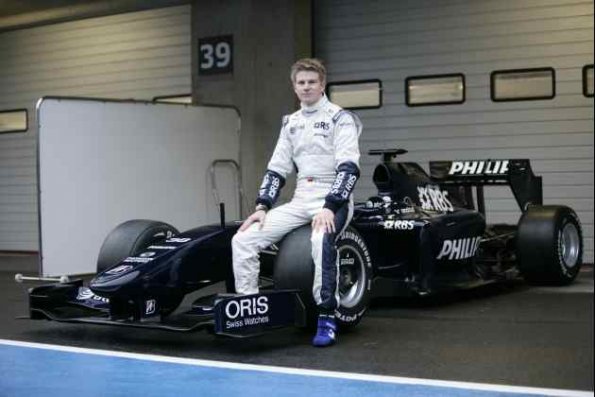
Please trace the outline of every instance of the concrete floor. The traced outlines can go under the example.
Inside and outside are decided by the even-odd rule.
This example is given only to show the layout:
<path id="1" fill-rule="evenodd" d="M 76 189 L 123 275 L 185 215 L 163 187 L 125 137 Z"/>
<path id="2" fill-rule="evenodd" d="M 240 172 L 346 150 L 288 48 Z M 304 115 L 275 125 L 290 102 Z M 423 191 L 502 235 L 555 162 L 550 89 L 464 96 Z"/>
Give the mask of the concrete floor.
<path id="1" fill-rule="evenodd" d="M 340 335 L 339 344 L 331 349 L 315 349 L 309 346 L 311 335 L 300 330 L 286 329 L 255 338 L 243 340 L 214 337 L 205 333 L 176 334 L 163 331 L 80 325 L 14 319 L 27 311 L 25 287 L 14 282 L 14 272 L 29 268 L 33 273 L 37 267 L 37 256 L 1 256 L 0 260 L 0 298 L 3 303 L 0 313 L 0 338 L 122 351 L 293 367 L 420 378 L 581 390 L 593 390 L 593 267 L 585 267 L 574 285 L 563 288 L 529 287 L 521 282 L 517 282 L 446 295 L 433 299 L 397 299 L 376 301 L 360 325 L 352 332 Z"/>

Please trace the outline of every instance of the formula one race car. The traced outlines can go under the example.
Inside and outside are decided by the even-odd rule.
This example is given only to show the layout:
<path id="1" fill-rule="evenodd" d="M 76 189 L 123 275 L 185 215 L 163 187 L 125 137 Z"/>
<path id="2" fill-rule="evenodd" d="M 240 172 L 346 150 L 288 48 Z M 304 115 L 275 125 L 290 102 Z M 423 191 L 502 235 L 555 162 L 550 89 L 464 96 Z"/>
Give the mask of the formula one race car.
<path id="1" fill-rule="evenodd" d="M 439 161 L 430 163 L 430 176 L 417 163 L 392 161 L 395 156 L 405 154 L 405 149 L 369 151 L 384 158 L 372 174 L 378 193 L 366 202 L 356 204 L 352 222 L 338 238 L 339 289 L 341 300 L 336 315 L 341 326 L 351 326 L 360 322 L 372 297 L 406 295 L 426 295 L 454 289 L 467 288 L 521 276 L 531 284 L 568 285 L 575 279 L 582 263 L 583 243 L 580 222 L 574 211 L 566 206 L 542 205 L 541 178 L 534 175 L 528 160 Z M 299 228 L 261 254 L 261 294 L 234 297 L 231 261 L 231 240 L 241 222 L 225 223 L 223 214 L 221 224 L 203 226 L 181 233 L 166 223 L 144 220 L 132 220 L 117 226 L 107 237 L 100 251 L 96 275 L 86 286 L 79 280 L 40 286 L 29 290 L 30 318 L 74 322 L 121 325 L 187 331 L 207 327 L 219 334 L 243 336 L 282 326 L 307 324 L 314 310 L 311 294 L 313 264 L 310 254 L 310 224 Z M 483 187 L 487 185 L 509 185 L 523 214 L 516 225 L 498 224 L 486 225 Z M 218 283 L 226 286 L 227 293 L 201 296 L 201 290 Z"/>

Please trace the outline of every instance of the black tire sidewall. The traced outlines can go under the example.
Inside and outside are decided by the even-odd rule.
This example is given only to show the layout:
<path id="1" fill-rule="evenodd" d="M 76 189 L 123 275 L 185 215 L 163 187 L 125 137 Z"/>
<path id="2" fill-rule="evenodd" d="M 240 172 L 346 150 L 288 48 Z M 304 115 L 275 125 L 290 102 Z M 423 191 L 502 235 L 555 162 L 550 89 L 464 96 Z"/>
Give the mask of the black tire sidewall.
<path id="1" fill-rule="evenodd" d="M 582 241 L 582 232 L 579 220 L 574 211 L 571 211 L 564 207 L 558 214 L 556 221 L 556 232 L 554 252 L 556 261 L 552 261 L 557 264 L 558 279 L 554 281 L 563 284 L 571 283 L 576 277 L 581 265 L 582 261 L 583 248 Z M 563 259 L 562 250 L 562 233 L 567 224 L 573 224 L 578 232 L 580 244 L 578 257 L 577 261 L 573 267 L 569 267 Z"/>
<path id="2" fill-rule="evenodd" d="M 127 257 L 135 256 L 145 251 L 147 247 L 156 242 L 162 240 L 175 236 L 180 233 L 172 226 L 163 222 L 147 220 L 131 220 L 118 225 L 115 229 L 110 232 L 104 241 L 100 249 L 97 262 L 97 273 L 102 272 L 118 264 Z"/>
<path id="3" fill-rule="evenodd" d="M 145 251 L 149 246 L 158 241 L 167 239 L 173 237 L 178 234 L 177 230 L 169 225 L 162 223 L 157 223 L 146 230 L 139 236 L 135 243 L 131 248 L 130 253 L 131 256 L 135 256 Z"/>
<path id="4" fill-rule="evenodd" d="M 335 316 L 340 326 L 345 327 L 355 326 L 361 320 L 367 309 L 371 298 L 372 280 L 373 275 L 372 260 L 370 253 L 363 238 L 355 229 L 348 227 L 339 237 L 336 244 L 337 250 L 338 271 L 340 275 L 341 263 L 341 253 L 348 251 L 356 253 L 355 260 L 362 263 L 355 263 L 355 266 L 362 266 L 361 279 L 358 281 L 363 289 L 360 299 L 355 304 L 350 307 L 346 307 L 340 304 L 335 312 Z"/>
<path id="5" fill-rule="evenodd" d="M 519 269 L 524 277 L 529 283 L 551 285 L 567 285 L 575 279 L 581 267 L 584 247 L 582 237 L 582 231 L 579 219 L 574 211 L 568 207 L 562 206 L 541 206 L 530 208 L 521 219 L 517 239 L 517 247 L 519 263 Z M 577 262 L 573 267 L 569 267 L 564 261 L 562 253 L 562 232 L 567 224 L 572 224 L 577 230 L 580 244 Z"/>

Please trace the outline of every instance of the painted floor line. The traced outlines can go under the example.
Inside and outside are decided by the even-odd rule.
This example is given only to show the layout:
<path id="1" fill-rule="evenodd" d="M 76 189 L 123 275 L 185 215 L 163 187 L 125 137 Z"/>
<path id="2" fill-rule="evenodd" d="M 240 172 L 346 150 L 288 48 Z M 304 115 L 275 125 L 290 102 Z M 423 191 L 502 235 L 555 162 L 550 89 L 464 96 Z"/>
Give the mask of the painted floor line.
<path id="1" fill-rule="evenodd" d="M 409 385 L 431 386 L 469 390 L 500 392 L 514 394 L 533 394 L 541 396 L 580 397 L 594 397 L 593 391 L 586 391 L 528 387 L 466 382 L 437 380 L 353 373 L 283 367 L 229 362 L 156 355 L 85 348 L 48 344 L 0 339 L 0 345 L 39 349 L 84 354 L 123 358 L 206 367 L 275 373 L 284 374 L 332 378 L 376 382 Z"/>

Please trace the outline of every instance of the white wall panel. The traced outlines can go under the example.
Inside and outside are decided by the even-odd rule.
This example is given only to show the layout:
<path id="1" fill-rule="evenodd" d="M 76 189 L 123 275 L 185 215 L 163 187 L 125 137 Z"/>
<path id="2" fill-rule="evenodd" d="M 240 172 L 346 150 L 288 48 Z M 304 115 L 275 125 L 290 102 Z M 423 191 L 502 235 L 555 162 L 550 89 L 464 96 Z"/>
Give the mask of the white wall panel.
<path id="1" fill-rule="evenodd" d="M 572 206 L 578 213 L 584 228 L 587 262 L 593 262 L 593 119 L 593 99 L 582 96 L 582 67 L 594 60 L 593 17 L 593 2 L 585 0 L 440 0 L 404 1 L 379 0 L 374 2 L 328 0 L 316 2 L 315 36 L 316 54 L 327 62 L 329 81 L 359 80 L 377 78 L 383 80 L 383 108 L 357 111 L 365 125 L 361 141 L 362 153 L 375 148 L 402 147 L 411 151 L 401 160 L 419 162 L 426 168 L 429 160 L 494 158 L 529 158 L 536 173 L 543 176 L 545 203 L 562 203 Z M 494 103 L 490 98 L 490 73 L 495 70 L 552 66 L 556 71 L 556 97 L 551 100 Z M 408 76 L 461 73 L 466 76 L 466 103 L 459 105 L 408 108 L 405 104 L 405 80 Z M 488 215 L 491 222 L 517 222 L 520 213 L 510 191 L 502 188 L 486 188 Z M 379 158 L 364 155 L 362 159 L 363 177 L 356 190 L 356 197 L 361 200 L 376 192 L 370 177 Z"/>
<path id="2" fill-rule="evenodd" d="M 234 109 L 163 104 L 159 103 L 55 99 L 45 99 L 39 106 L 40 127 L 39 140 L 42 275 L 82 274 L 94 272 L 97 255 L 104 239 L 115 226 L 129 219 L 154 219 L 170 223 L 180 230 L 187 230 L 198 225 L 219 222 L 218 205 L 211 190 L 211 175 L 207 171 L 215 159 L 232 159 L 237 162 L 239 155 L 239 115 Z M 220 200 L 225 202 L 228 222 L 240 218 L 238 193 L 233 187 L 234 174 L 223 179 L 219 169 L 216 177 Z"/>
<path id="3" fill-rule="evenodd" d="M 35 115 L 35 104 L 40 97 L 51 95 L 96 97 L 149 100 L 155 96 L 190 93 L 191 89 L 190 5 L 185 5 L 81 20 L 7 32 L 0 34 L 0 109 L 26 108 L 29 112 L 29 132 L 16 134 L 0 134 L 0 250 L 38 251 L 38 220 L 36 196 L 37 176 L 36 150 L 37 130 Z"/>

